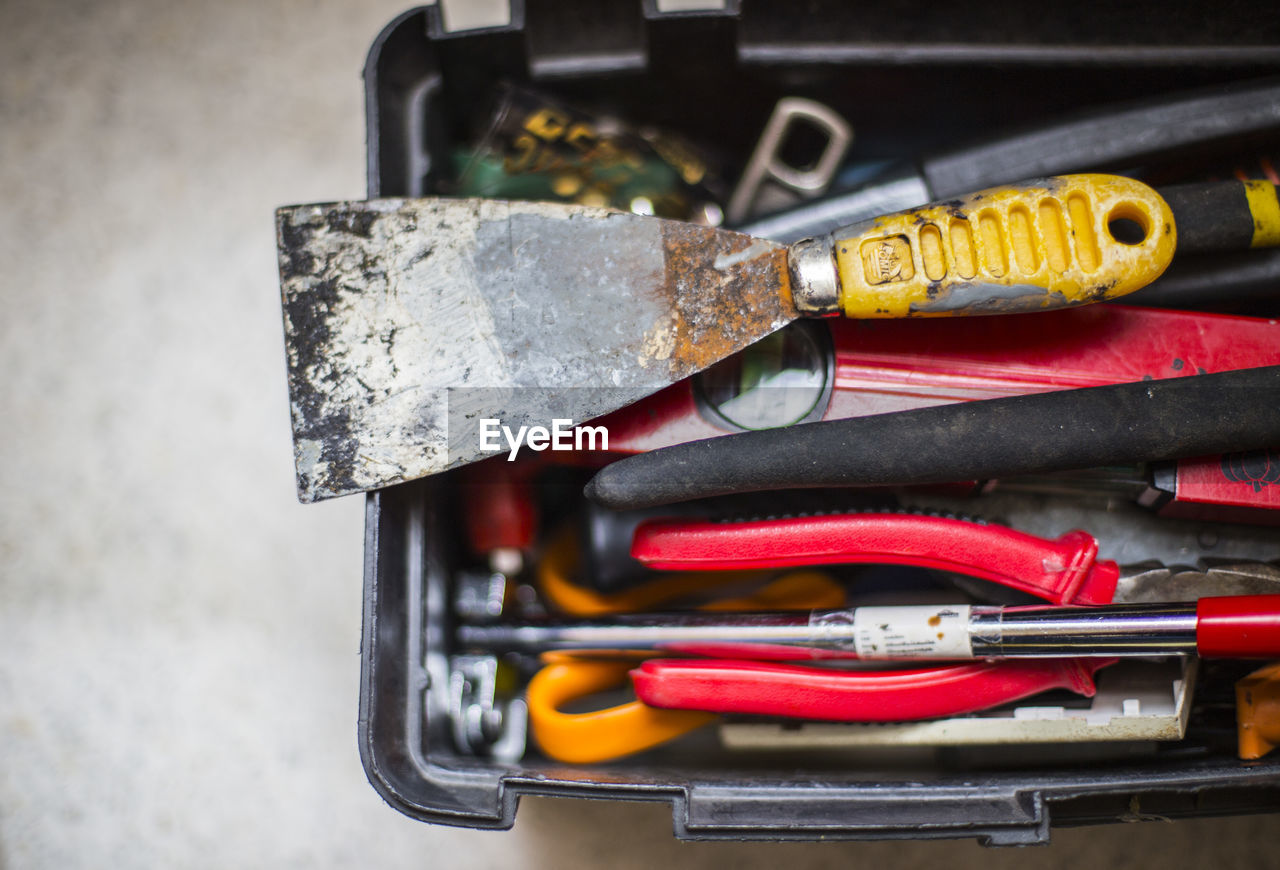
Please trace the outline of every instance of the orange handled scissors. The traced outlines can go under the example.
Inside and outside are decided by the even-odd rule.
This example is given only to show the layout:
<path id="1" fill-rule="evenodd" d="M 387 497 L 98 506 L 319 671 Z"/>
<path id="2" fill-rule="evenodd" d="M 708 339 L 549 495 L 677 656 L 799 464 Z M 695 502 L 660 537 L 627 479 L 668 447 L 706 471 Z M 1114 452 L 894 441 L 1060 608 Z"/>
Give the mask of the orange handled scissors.
<path id="1" fill-rule="evenodd" d="M 638 663 L 637 657 L 597 659 L 548 652 L 541 657 L 545 663 L 526 688 L 531 733 L 545 754 L 554 759 L 571 763 L 595 763 L 644 751 L 717 720 L 718 714 L 696 711 L 659 709 L 636 700 L 585 713 L 565 713 L 562 708 L 579 699 L 627 684 L 628 674 Z M 723 572 L 692 572 L 662 577 L 623 592 L 607 595 L 577 585 L 568 578 L 576 567 L 576 542 L 571 532 L 562 533 L 553 540 L 538 568 L 538 582 L 545 599 L 568 615 L 585 616 L 642 610 L 732 584 L 766 580 L 771 573 L 759 571 Z M 827 575 L 813 570 L 799 570 L 773 579 L 744 597 L 722 597 L 702 605 L 703 609 L 734 611 L 839 607 L 845 602 L 845 590 Z"/>

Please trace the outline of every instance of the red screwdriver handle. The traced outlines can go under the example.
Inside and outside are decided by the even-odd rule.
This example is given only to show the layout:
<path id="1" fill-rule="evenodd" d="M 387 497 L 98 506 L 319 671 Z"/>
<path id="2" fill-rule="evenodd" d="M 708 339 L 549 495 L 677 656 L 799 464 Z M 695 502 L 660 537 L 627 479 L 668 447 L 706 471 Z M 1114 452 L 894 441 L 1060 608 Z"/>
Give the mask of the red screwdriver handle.
<path id="1" fill-rule="evenodd" d="M 1253 595 L 1249 596 L 1229 596 L 1198 599 L 1196 610 L 1196 641 L 1198 654 L 1205 657 L 1251 658 L 1280 658 L 1280 595 Z"/>
<path id="2" fill-rule="evenodd" d="M 1113 600 L 1119 569 L 1112 560 L 1097 561 L 1098 542 L 1085 531 L 1071 531 L 1052 541 L 1003 527 L 945 517 L 885 513 L 806 516 L 736 522 L 677 519 L 648 520 L 636 529 L 631 555 L 651 568 L 670 570 L 722 570 L 752 568 L 780 568 L 822 564 L 902 564 L 961 573 L 991 581 L 1041 597 L 1056 604 L 1107 604 Z"/>

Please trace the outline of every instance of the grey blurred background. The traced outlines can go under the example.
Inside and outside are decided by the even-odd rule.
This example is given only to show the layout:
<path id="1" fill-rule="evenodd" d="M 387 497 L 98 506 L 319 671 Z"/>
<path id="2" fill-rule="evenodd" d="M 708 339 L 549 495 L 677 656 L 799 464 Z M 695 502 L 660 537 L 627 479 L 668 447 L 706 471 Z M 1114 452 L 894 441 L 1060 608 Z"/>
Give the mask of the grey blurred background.
<path id="1" fill-rule="evenodd" d="M 1136 866 L 1277 866 L 1275 816 L 1055 831 L 1053 847 L 1031 851 L 987 851 L 970 842 L 781 845 L 676 843 L 667 806 L 526 799 L 512 833 L 477 832 L 422 825 L 385 806 L 365 780 L 356 749 L 363 503 L 355 497 L 302 508 L 294 496 L 271 214 L 275 205 L 364 195 L 361 66 L 378 29 L 408 5 L 401 0 L 44 2 L 0 0 L 0 636 L 0 867 L 307 867 L 842 866 Z"/>

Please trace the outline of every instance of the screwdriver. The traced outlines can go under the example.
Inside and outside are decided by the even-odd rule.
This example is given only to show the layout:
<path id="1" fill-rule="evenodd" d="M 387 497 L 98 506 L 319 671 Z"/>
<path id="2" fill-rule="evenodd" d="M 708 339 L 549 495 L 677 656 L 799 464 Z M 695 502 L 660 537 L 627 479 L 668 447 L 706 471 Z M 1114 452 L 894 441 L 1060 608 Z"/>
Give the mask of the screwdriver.
<path id="1" fill-rule="evenodd" d="M 1280 594 L 1202 598 L 1195 602 L 1166 604 L 1129 604 L 1083 607 L 1003 607 L 960 605 L 875 606 L 792 613 L 725 614 L 701 612 L 626 614 L 603 619 L 516 624 L 460 625 L 456 636 L 461 645 L 494 652 L 601 651 L 646 651 L 758 659 L 846 658 L 870 660 L 955 660 L 1016 657 L 1193 655 L 1224 658 L 1280 658 Z"/>
<path id="2" fill-rule="evenodd" d="M 1272 141 L 1280 127 L 1280 79 L 1272 78 L 1133 102 L 1100 106 L 1085 114 L 1056 119 L 1045 125 L 1024 127 L 903 165 L 859 188 L 841 191 L 788 210 L 762 217 L 732 228 L 751 235 L 786 243 L 822 234 L 851 223 L 1018 179 L 1085 171 L 1106 166 L 1154 166 L 1184 155 L 1239 149 L 1241 141 Z"/>

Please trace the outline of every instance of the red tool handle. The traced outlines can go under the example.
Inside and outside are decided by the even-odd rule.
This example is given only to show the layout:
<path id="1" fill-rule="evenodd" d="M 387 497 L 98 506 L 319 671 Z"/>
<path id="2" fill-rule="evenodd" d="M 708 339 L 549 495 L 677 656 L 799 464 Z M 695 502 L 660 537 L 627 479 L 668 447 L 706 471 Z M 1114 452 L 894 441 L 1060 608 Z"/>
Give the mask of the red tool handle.
<path id="1" fill-rule="evenodd" d="M 701 520 L 669 519 L 647 521 L 636 528 L 631 555 L 651 568 L 674 570 L 717 570 L 749 568 L 778 568 L 822 564 L 903 564 L 956 572 L 982 578 L 1041 597 L 1056 604 L 1103 604 L 1112 602 L 1120 568 L 1110 560 L 1097 561 L 1098 542 L 1084 531 L 1071 531 L 1056 540 L 1043 539 L 1004 527 L 942 517 L 882 513 L 810 516 L 722 523 Z"/>
<path id="2" fill-rule="evenodd" d="M 897 671 L 846 671 L 746 661 L 651 659 L 630 672 L 638 698 L 648 705 L 662 708 L 791 717 L 831 721 L 866 722 L 909 721 L 970 713 L 1061 687 L 1090 698 L 1095 692 L 1093 673 L 1117 659 L 1041 659 L 1012 662 L 986 662 Z"/>
<path id="3" fill-rule="evenodd" d="M 531 477 L 538 471 L 538 464 L 530 462 L 507 463 L 504 458 L 496 457 L 464 467 L 460 472 L 465 507 L 463 513 L 468 540 L 473 552 L 481 555 L 500 548 L 528 550 L 532 547 L 538 522 L 538 515 Z"/>
<path id="4" fill-rule="evenodd" d="M 1254 595 L 1250 596 L 1229 596 L 1198 599 L 1196 611 L 1196 636 L 1197 652 L 1203 657 L 1255 658 L 1280 658 L 1280 610 L 1277 606 L 1278 595 Z"/>

